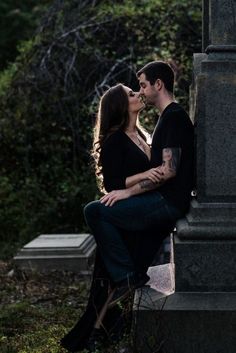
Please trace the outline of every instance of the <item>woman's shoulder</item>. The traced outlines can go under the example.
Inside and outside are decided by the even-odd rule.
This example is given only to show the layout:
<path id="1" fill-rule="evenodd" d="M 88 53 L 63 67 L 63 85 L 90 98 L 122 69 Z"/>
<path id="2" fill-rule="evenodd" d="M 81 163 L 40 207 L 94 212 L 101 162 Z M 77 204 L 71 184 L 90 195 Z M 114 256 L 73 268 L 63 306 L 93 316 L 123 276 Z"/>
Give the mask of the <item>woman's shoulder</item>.
<path id="1" fill-rule="evenodd" d="M 115 144 L 119 143 L 124 140 L 124 133 L 121 129 L 115 131 L 110 134 L 109 135 L 104 142 L 103 146 L 108 146 L 117 145 Z"/>
<path id="2" fill-rule="evenodd" d="M 126 142 L 123 135 L 124 134 L 123 132 L 119 130 L 118 132 L 118 130 L 109 135 L 103 143 L 101 149 L 101 156 L 102 160 L 107 158 L 107 156 L 109 156 L 109 160 L 110 159 L 112 155 L 120 155 L 125 153 L 126 146 Z"/>

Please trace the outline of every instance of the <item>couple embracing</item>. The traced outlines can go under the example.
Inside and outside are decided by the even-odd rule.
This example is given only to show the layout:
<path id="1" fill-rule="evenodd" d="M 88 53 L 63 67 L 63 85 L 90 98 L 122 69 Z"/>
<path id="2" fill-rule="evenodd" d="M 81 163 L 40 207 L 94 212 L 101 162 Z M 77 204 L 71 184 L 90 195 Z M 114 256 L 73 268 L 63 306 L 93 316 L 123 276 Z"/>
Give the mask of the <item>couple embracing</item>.
<path id="1" fill-rule="evenodd" d="M 149 63 L 137 72 L 140 88 L 139 93 L 122 84 L 118 84 L 105 92 L 100 101 L 94 136 L 93 155 L 96 167 L 96 174 L 101 182 L 101 187 L 107 192 L 100 200 L 91 202 L 84 209 L 85 219 L 96 241 L 97 247 L 97 256 L 106 273 L 107 284 L 106 293 L 102 299 L 95 319 L 90 334 L 83 339 L 78 339 L 81 320 L 77 325 L 61 342 L 68 349 L 68 342 L 75 340 L 74 350 L 86 347 L 85 341 L 90 342 L 87 347 L 92 352 L 97 343 L 99 334 L 104 328 L 104 322 L 109 320 L 109 315 L 116 310 L 117 304 L 127 298 L 135 289 L 143 286 L 148 282 L 149 278 L 146 273 L 163 239 L 163 234 L 172 229 L 179 218 L 183 217 L 188 210 L 193 186 L 193 171 L 194 139 L 193 126 L 188 115 L 180 105 L 175 102 L 173 91 L 174 83 L 174 73 L 169 64 L 161 61 L 156 61 Z M 146 134 L 139 122 L 139 113 L 146 104 L 155 106 L 159 110 L 160 116 L 153 132 L 151 146 L 147 143 Z M 92 284 L 92 291 L 96 288 L 96 284 Z M 129 242 L 136 237 L 135 242 Z"/>

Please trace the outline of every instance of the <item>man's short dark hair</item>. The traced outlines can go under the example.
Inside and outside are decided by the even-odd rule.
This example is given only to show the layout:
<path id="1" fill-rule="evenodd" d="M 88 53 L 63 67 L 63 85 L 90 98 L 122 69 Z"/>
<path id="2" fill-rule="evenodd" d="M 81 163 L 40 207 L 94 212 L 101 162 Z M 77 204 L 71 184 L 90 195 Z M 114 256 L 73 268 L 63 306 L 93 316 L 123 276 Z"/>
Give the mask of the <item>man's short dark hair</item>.
<path id="1" fill-rule="evenodd" d="M 164 84 L 166 89 L 171 93 L 173 93 L 174 79 L 174 73 L 172 69 L 168 63 L 161 61 L 154 61 L 147 64 L 137 72 L 137 76 L 138 78 L 141 74 L 145 74 L 146 78 L 150 83 L 152 85 L 154 85 L 157 79 L 158 79 L 162 80 Z"/>

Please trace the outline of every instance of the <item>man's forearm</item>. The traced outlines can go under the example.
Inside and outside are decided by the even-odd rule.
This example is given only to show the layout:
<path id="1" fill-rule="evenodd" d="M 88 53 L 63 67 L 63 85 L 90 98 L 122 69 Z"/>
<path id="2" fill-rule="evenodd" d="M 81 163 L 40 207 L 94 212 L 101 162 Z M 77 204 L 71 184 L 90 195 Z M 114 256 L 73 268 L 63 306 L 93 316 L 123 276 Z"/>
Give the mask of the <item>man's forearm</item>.
<path id="1" fill-rule="evenodd" d="M 145 192 L 153 190 L 158 188 L 162 183 L 162 182 L 157 183 L 153 183 L 152 181 L 148 179 L 143 179 L 145 180 L 142 180 L 138 183 L 129 188 L 130 196 L 132 196 L 144 193 Z"/>
<path id="2" fill-rule="evenodd" d="M 138 183 L 141 190 L 143 190 L 143 192 L 153 190 L 157 188 L 161 183 L 162 182 L 155 183 L 148 179 L 143 179 L 145 180 L 142 180 Z"/>

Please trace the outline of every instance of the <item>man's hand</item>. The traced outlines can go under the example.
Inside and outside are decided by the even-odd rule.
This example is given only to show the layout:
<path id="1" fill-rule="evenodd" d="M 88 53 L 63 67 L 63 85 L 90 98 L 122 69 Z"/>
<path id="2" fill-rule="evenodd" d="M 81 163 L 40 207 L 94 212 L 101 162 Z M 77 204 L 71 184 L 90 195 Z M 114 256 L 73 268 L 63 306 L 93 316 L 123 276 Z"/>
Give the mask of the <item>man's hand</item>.
<path id="1" fill-rule="evenodd" d="M 104 204 L 106 205 L 104 206 L 113 206 L 117 201 L 129 198 L 131 195 L 129 189 L 123 189 L 119 190 L 114 190 L 110 192 L 102 197 L 101 196 L 100 202 Z"/>

